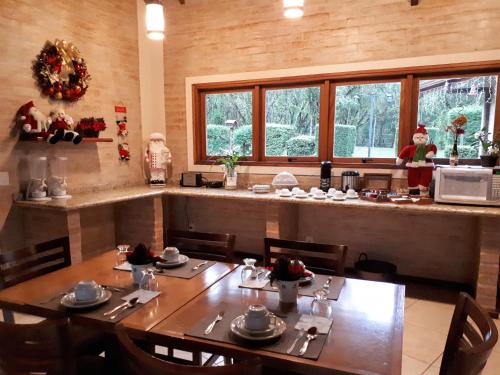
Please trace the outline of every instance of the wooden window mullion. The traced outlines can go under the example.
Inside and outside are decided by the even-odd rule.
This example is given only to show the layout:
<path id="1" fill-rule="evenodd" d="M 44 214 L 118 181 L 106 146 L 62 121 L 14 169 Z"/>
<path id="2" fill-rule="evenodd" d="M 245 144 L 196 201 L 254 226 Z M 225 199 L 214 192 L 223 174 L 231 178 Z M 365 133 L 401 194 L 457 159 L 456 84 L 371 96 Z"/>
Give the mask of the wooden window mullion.
<path id="1" fill-rule="evenodd" d="M 328 135 L 327 144 L 328 160 L 333 160 L 334 156 L 333 152 L 334 150 L 334 130 L 335 120 L 336 88 L 336 84 L 332 82 L 329 85 L 329 100 L 328 107 L 329 105 L 328 118 Z"/>
<path id="2" fill-rule="evenodd" d="M 401 91 L 400 114 L 398 144 L 398 154 L 411 140 L 412 129 L 416 126 L 418 107 L 418 86 L 417 82 L 411 74 L 401 81 Z"/>
<path id="3" fill-rule="evenodd" d="M 328 153 L 328 135 L 329 113 L 330 81 L 325 81 L 320 88 L 320 108 L 319 119 L 318 142 L 318 155 L 321 160 L 332 160 Z"/>
<path id="4" fill-rule="evenodd" d="M 262 146 L 260 142 L 260 132 L 262 131 L 260 117 L 260 86 L 255 86 L 252 92 L 252 161 L 260 161 L 260 151 Z"/>

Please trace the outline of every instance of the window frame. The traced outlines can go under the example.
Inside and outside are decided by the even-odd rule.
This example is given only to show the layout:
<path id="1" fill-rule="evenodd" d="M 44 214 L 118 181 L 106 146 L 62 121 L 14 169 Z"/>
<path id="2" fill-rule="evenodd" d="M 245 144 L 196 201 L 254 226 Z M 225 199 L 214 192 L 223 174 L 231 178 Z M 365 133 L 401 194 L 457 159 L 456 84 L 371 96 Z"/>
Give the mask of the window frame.
<path id="1" fill-rule="evenodd" d="M 218 157 L 206 157 L 205 99 L 207 94 L 212 94 L 248 91 L 252 91 L 252 157 L 242 158 L 240 164 L 250 166 L 278 166 L 317 167 L 319 160 L 331 160 L 334 167 L 343 167 L 400 169 L 404 167 L 395 165 L 395 158 L 340 158 L 333 155 L 335 103 L 335 94 L 336 86 L 341 85 L 370 83 L 401 82 L 400 113 L 398 145 L 398 152 L 412 140 L 413 131 L 417 124 L 419 93 L 419 81 L 423 79 L 436 79 L 483 75 L 498 75 L 496 100 L 495 104 L 494 133 L 500 132 L 500 61 L 483 61 L 477 62 L 422 66 L 310 75 L 224 82 L 192 84 L 193 136 L 194 165 L 212 165 Z M 311 87 L 320 85 L 320 109 L 318 157 L 265 157 L 265 90 L 276 89 Z M 480 164 L 480 159 L 461 159 L 469 164 Z M 435 159 L 436 164 L 448 164 L 448 159 Z"/>

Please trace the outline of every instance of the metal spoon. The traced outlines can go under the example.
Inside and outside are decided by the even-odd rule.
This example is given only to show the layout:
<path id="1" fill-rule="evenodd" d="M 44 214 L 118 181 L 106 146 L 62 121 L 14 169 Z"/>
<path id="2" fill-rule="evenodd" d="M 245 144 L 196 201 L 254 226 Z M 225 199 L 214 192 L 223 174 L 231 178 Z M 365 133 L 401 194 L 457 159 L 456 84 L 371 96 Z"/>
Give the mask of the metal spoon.
<path id="1" fill-rule="evenodd" d="M 208 261 L 203 261 L 205 262 L 202 262 L 198 264 L 191 268 L 193 269 L 190 270 L 194 271 L 198 270 L 201 267 L 208 263 Z"/>
<path id="2" fill-rule="evenodd" d="M 138 302 L 138 298 L 136 297 L 128 301 L 126 305 L 124 305 L 122 309 L 121 309 L 109 318 L 109 319 L 113 320 L 122 313 L 128 309 L 133 308 Z"/>
<path id="3" fill-rule="evenodd" d="M 299 352 L 299 356 L 303 356 L 306 352 L 308 348 L 309 344 L 309 342 L 317 338 L 317 328 L 315 327 L 310 327 L 307 332 L 307 338 L 300 350 Z"/>
<path id="4" fill-rule="evenodd" d="M 331 283 L 333 278 L 330 276 L 324 284 L 322 288 L 325 289 L 329 289 Z"/>

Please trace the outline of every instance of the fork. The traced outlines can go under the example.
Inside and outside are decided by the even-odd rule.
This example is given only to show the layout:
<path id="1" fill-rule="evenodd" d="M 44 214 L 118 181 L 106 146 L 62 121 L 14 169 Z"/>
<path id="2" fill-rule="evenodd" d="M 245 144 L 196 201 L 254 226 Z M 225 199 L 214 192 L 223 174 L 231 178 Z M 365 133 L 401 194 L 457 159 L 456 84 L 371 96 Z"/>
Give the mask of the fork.
<path id="1" fill-rule="evenodd" d="M 224 311 L 220 311 L 218 315 L 217 316 L 206 329 L 204 332 L 205 335 L 207 335 L 211 333 L 217 322 L 221 321 L 222 320 L 224 315 Z"/>
<path id="2" fill-rule="evenodd" d="M 197 270 L 204 265 L 208 263 L 208 261 L 203 261 L 205 262 L 202 262 L 198 264 L 191 268 L 193 269 L 190 270 L 194 271 Z"/>
<path id="3" fill-rule="evenodd" d="M 293 351 L 299 340 L 303 337 L 305 333 L 305 329 L 301 329 L 300 332 L 295 339 L 290 347 L 288 348 L 286 353 L 289 354 Z"/>

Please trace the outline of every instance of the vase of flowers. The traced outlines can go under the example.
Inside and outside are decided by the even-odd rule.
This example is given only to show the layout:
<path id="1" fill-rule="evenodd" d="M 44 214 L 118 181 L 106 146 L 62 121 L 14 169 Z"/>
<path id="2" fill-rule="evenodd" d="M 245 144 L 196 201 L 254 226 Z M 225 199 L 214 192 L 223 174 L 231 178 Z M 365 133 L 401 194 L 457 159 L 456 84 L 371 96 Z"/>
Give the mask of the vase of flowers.
<path id="1" fill-rule="evenodd" d="M 228 155 L 217 160 L 222 166 L 223 164 L 224 171 L 225 189 L 234 190 L 237 188 L 237 173 L 236 169 L 238 161 L 240 157 L 237 152 L 234 152 L 230 155 Z"/>
<path id="2" fill-rule="evenodd" d="M 458 144 L 458 138 L 465 133 L 465 127 L 467 123 L 467 119 L 464 115 L 460 115 L 451 122 L 451 124 L 446 127 L 445 131 L 452 133 L 453 139 L 453 147 L 450 153 L 450 166 L 457 166 L 459 161 Z"/>
<path id="3" fill-rule="evenodd" d="M 151 249 L 140 243 L 135 247 L 133 251 L 127 254 L 127 261 L 131 264 L 133 280 L 134 284 L 139 284 L 143 276 L 145 269 L 153 265 L 160 258 L 155 256 Z"/>
<path id="4" fill-rule="evenodd" d="M 304 273 L 305 269 L 304 264 L 297 260 L 291 260 L 284 256 L 278 257 L 273 265 L 270 275 L 271 286 L 274 282 L 277 285 L 279 294 L 279 299 L 281 303 L 290 304 L 295 304 L 297 301 L 299 282 L 300 279 Z"/>
<path id="5" fill-rule="evenodd" d="M 492 133 L 489 133 L 483 129 L 475 134 L 475 138 L 477 139 L 481 147 L 481 166 L 486 167 L 495 167 L 497 163 L 500 152 L 500 140 L 490 140 L 488 136 Z"/>

